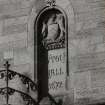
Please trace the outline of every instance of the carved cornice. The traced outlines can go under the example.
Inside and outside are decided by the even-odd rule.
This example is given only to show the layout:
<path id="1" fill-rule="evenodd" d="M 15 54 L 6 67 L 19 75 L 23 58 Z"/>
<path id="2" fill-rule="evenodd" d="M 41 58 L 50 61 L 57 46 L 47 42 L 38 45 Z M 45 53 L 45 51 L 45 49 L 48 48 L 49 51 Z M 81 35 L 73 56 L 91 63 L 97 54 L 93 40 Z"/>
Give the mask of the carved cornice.
<path id="1" fill-rule="evenodd" d="M 47 50 L 51 50 L 56 49 L 65 48 L 65 39 L 64 36 L 61 40 L 53 42 L 44 41 L 42 42 L 44 46 Z"/>

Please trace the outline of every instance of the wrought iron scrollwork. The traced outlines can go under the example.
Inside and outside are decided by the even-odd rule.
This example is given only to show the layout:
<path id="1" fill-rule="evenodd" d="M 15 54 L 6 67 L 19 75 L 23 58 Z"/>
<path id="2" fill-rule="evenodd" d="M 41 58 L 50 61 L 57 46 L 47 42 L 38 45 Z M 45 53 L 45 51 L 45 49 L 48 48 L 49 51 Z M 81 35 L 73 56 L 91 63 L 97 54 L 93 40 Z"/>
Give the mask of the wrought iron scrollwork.
<path id="1" fill-rule="evenodd" d="M 26 85 L 26 86 L 29 91 L 31 88 L 32 91 L 36 91 L 37 89 L 37 85 L 29 78 L 21 74 L 11 70 L 8 70 L 8 81 L 13 80 L 14 79 L 16 75 L 20 78 L 23 84 Z"/>
<path id="2" fill-rule="evenodd" d="M 21 74 L 11 70 L 9 70 L 8 62 L 7 61 L 6 68 L 7 66 L 6 70 L 1 70 L 0 73 L 0 80 L 4 81 L 5 82 L 6 82 L 2 88 L 0 88 L 0 95 L 4 97 L 7 101 L 5 105 L 13 105 L 13 103 L 11 102 L 14 98 L 16 94 L 19 95 L 20 99 L 24 102 L 24 105 L 39 105 L 39 102 L 33 98 L 29 93 L 28 95 L 29 91 L 35 92 L 39 89 L 37 89 L 37 85 L 29 78 Z M 16 89 L 12 87 L 10 87 L 9 83 L 16 78 L 17 76 L 26 87 L 28 91 L 28 92 L 25 93 L 25 92 L 18 89 Z M 50 98 L 51 102 L 52 103 L 56 105 L 63 105 L 60 103 L 55 101 L 55 100 L 49 93 L 48 96 Z M 16 100 L 18 100 L 17 98 Z"/>
<path id="3" fill-rule="evenodd" d="M 0 86 L 2 85 L 2 87 L 0 89 L 0 95 L 4 96 L 6 98 L 7 102 L 7 104 L 5 105 L 10 105 L 9 102 L 9 100 L 10 96 L 14 95 L 16 93 L 20 94 L 20 95 L 22 98 L 25 104 L 26 105 L 36 105 L 36 101 L 29 93 L 30 91 L 35 92 L 36 92 L 37 88 L 37 85 L 29 78 L 21 74 L 14 71 L 10 70 L 9 69 L 10 64 L 7 62 L 6 63 L 4 66 L 5 66 L 5 70 L 1 70 L 0 73 L 0 80 L 3 81 L 4 81 Z M 19 91 L 19 89 L 15 89 L 15 88 L 11 86 L 11 88 L 9 84 L 12 82 L 10 81 L 12 81 L 17 77 L 18 77 L 22 84 L 27 88 L 28 92 L 25 93 L 25 92 L 20 89 Z"/>
<path id="4" fill-rule="evenodd" d="M 0 88 L 0 94 L 3 95 L 7 94 L 7 89 L 5 88 Z"/>
<path id="5" fill-rule="evenodd" d="M 5 70 L 1 70 L 0 73 L 0 79 L 2 79 L 6 80 L 7 76 L 6 71 Z"/>
<path id="6" fill-rule="evenodd" d="M 30 96 L 22 92 L 8 87 L 9 88 L 1 88 L 0 90 L 0 94 L 6 96 L 8 94 L 8 100 L 10 95 L 11 96 L 14 95 L 15 92 L 19 93 L 23 99 L 25 101 L 26 105 L 35 105 L 36 101 Z M 8 93 L 7 92 L 8 89 Z"/>

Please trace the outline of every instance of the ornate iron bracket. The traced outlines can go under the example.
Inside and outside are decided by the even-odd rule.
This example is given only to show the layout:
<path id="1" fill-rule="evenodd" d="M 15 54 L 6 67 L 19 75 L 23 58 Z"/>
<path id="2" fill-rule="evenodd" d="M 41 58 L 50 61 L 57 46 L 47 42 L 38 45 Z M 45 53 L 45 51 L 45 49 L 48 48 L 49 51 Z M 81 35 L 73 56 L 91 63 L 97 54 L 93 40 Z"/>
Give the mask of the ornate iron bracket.
<path id="1" fill-rule="evenodd" d="M 10 65 L 7 60 L 6 63 L 4 65 L 6 70 L 4 70 L 0 71 L 0 79 L 5 81 L 6 82 L 6 86 L 5 86 L 1 88 L 0 89 L 0 95 L 4 96 L 6 99 L 7 100 L 5 105 L 12 105 L 10 104 L 9 103 L 9 97 L 15 94 L 16 93 L 20 94 L 20 95 L 25 103 L 25 105 L 39 105 L 39 102 L 35 101 L 35 99 L 34 99 L 29 95 L 28 94 L 23 92 L 20 90 L 14 89 L 10 87 L 9 86 L 9 82 L 15 78 L 17 76 L 19 77 L 22 82 L 26 87 L 28 91 L 32 90 L 34 92 L 38 90 L 37 86 L 32 80 L 25 76 L 21 74 L 11 70 L 9 70 Z M 62 105 L 62 100 L 59 100 L 57 103 L 56 101 L 48 92 L 48 96 L 51 102 L 52 103 L 56 105 Z"/>
<path id="2" fill-rule="evenodd" d="M 3 87 L 1 84 L 2 87 L 0 89 L 0 95 L 4 96 L 6 100 L 6 105 L 10 105 L 9 102 L 9 97 L 13 95 L 15 94 L 13 93 L 17 93 L 20 94 L 20 95 L 25 103 L 25 105 L 37 105 L 37 101 L 36 103 L 35 99 L 33 99 L 29 94 L 28 95 L 29 91 L 36 92 L 37 90 L 37 86 L 32 80 L 25 76 L 21 74 L 11 70 L 9 70 L 10 65 L 8 61 L 6 61 L 5 65 L 4 63 L 5 69 L 6 70 L 1 70 L 0 73 L 0 80 L 4 81 L 3 82 Z M 28 92 L 26 94 L 25 92 L 18 89 L 19 90 L 15 89 L 12 89 L 15 87 L 10 87 L 10 85 L 9 85 L 11 80 L 14 80 L 16 77 L 19 78 L 19 79 L 24 86 L 26 87 Z"/>

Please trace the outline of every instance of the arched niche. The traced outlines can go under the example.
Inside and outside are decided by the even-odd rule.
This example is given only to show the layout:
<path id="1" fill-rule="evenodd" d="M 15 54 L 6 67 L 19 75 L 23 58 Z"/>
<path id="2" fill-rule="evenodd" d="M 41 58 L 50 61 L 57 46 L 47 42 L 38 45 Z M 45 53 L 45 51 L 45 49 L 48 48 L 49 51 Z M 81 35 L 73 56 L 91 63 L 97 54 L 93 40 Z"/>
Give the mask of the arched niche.
<path id="1" fill-rule="evenodd" d="M 37 72 L 38 88 L 39 100 L 41 100 L 41 98 L 47 96 L 49 92 L 51 95 L 55 95 L 64 94 L 66 90 L 66 77 L 69 73 L 68 72 L 68 29 L 67 18 L 66 14 L 63 9 L 58 6 L 54 5 L 56 6 L 48 6 L 41 10 L 37 16 L 34 27 L 35 29 L 35 45 L 38 46 L 34 48 L 37 52 L 37 58 L 36 56 L 37 64 Z"/>

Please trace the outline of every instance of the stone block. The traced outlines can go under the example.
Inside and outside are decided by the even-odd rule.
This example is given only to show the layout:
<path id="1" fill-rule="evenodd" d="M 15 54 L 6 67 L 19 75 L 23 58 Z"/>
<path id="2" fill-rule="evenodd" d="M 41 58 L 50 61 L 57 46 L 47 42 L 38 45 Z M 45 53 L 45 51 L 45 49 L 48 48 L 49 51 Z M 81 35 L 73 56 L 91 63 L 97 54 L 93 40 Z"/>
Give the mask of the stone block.
<path id="1" fill-rule="evenodd" d="M 34 80 L 33 76 L 34 78 L 34 69 L 31 69 L 31 64 L 29 63 L 25 63 L 27 64 L 14 65 L 11 66 L 11 70 L 13 70 L 24 75 L 33 80 Z"/>
<path id="2" fill-rule="evenodd" d="M 22 49 L 15 50 L 14 53 L 14 65 L 18 65 L 22 64 L 31 63 L 32 61 L 32 60 L 27 52 L 27 49 L 26 48 L 22 48 Z"/>
<path id="3" fill-rule="evenodd" d="M 68 0 L 57 0 L 56 3 L 58 5 L 64 8 L 65 8 L 70 5 L 70 1 Z"/>
<path id="4" fill-rule="evenodd" d="M 104 72 L 105 67 L 102 71 L 101 69 L 99 70 L 91 71 L 91 86 L 92 88 L 96 88 L 100 87 L 104 88 L 105 85 L 104 80 L 105 82 L 105 70 Z M 104 90 L 104 92 L 105 92 L 105 91 Z"/>
<path id="5" fill-rule="evenodd" d="M 4 51 L 3 54 L 4 55 L 4 59 L 8 59 L 6 60 L 10 59 L 13 59 L 14 54 L 13 56 L 13 50 L 9 51 L 8 49 L 8 51 Z"/>
<path id="6" fill-rule="evenodd" d="M 0 52 L 3 52 L 8 50 L 12 50 L 13 48 L 13 43 L 11 42 L 12 43 L 8 42 L 6 43 L 1 43 L 0 46 Z"/>
<path id="7" fill-rule="evenodd" d="M 22 48 L 26 48 L 27 46 L 27 40 L 26 39 L 22 39 L 22 40 L 13 41 L 12 44 L 13 42 L 13 48 L 14 50 Z"/>
<path id="8" fill-rule="evenodd" d="M 27 23 L 28 19 L 28 16 L 22 16 L 13 18 L 5 19 L 4 22 L 5 22 L 4 26 L 9 26 L 14 25 L 23 24 Z"/>
<path id="9" fill-rule="evenodd" d="M 27 32 L 27 16 L 25 16 L 16 18 L 5 19 L 4 24 L 3 31 L 3 35 L 6 35 L 18 33 L 22 33 Z"/>
<path id="10" fill-rule="evenodd" d="M 96 52 L 104 52 L 105 50 L 105 43 L 99 43 L 101 44 L 96 44 Z"/>
<path id="11" fill-rule="evenodd" d="M 104 41 L 105 31 L 104 27 L 97 27 L 93 29 L 91 29 L 92 35 L 96 35 L 96 37 L 99 36 L 101 38 L 103 35 L 103 39 Z M 101 37 L 101 35 L 102 35 L 102 36 Z"/>
<path id="12" fill-rule="evenodd" d="M 100 33 L 99 35 L 96 31 L 96 35 L 94 32 L 94 35 L 88 38 L 90 46 L 94 44 L 94 45 L 97 44 L 103 43 L 103 39 L 104 35 L 100 32 Z"/>
<path id="13" fill-rule="evenodd" d="M 90 19 L 92 20 L 84 21 L 84 22 L 81 27 L 83 28 L 81 29 L 88 29 L 91 28 L 89 29 L 97 27 L 98 23 L 98 21 L 93 20 L 95 19 Z"/>
<path id="14" fill-rule="evenodd" d="M 17 50 L 21 48 L 26 48 L 27 46 L 27 40 L 26 40 L 22 39 L 24 40 L 11 41 L 12 42 L 2 43 L 0 45 L 0 52 L 7 52 L 5 51 L 9 52 L 8 51 L 16 50 L 17 48 Z"/>
<path id="15" fill-rule="evenodd" d="M 0 4 L 0 13 L 7 13 L 11 11 L 11 12 L 14 11 L 15 11 L 20 8 L 20 2 L 16 2 L 16 0 L 13 4 L 13 2 L 9 2 L 11 1 L 9 0 L 5 3 Z"/>
<path id="16" fill-rule="evenodd" d="M 100 9 L 102 10 L 99 9 L 97 10 L 92 10 L 87 12 L 81 13 L 78 14 L 77 18 L 78 16 L 77 20 L 78 18 L 78 21 L 85 21 L 93 19 L 99 21 L 99 20 L 103 20 L 104 21 L 105 20 L 105 16 L 103 14 L 105 13 L 105 9 Z M 91 14 L 92 14 L 92 15 L 91 16 Z"/>
<path id="17" fill-rule="evenodd" d="M 5 96 L 1 95 L 0 96 L 0 103 L 1 105 L 5 105 L 6 103 L 6 101 Z"/>
<path id="18" fill-rule="evenodd" d="M 90 91 L 91 87 L 90 82 L 90 72 L 88 71 L 89 72 L 85 72 L 75 73 L 74 76 L 74 95 L 75 99 L 83 98 L 87 98 L 91 96 Z"/>
<path id="19" fill-rule="evenodd" d="M 105 64 L 104 66 L 105 60 L 105 52 L 100 52 L 94 53 L 96 52 L 93 53 L 83 54 L 73 57 L 70 62 L 71 64 L 70 63 L 71 68 L 73 71 L 74 72 L 83 71 L 96 70 L 100 70 L 105 68 Z"/>
<path id="20" fill-rule="evenodd" d="M 27 8 L 31 6 L 32 4 L 33 6 L 32 2 L 33 4 L 34 0 L 23 0 L 21 4 L 22 5 L 21 8 Z"/>
<path id="21" fill-rule="evenodd" d="M 4 28 L 3 33 L 3 35 L 9 35 L 17 33 L 22 33 L 27 31 L 27 24 L 20 24 L 16 25 L 12 25 Z"/>
<path id="22" fill-rule="evenodd" d="M 68 50 L 69 54 L 69 57 L 73 57 L 77 55 L 78 51 L 76 50 L 78 50 L 76 42 L 72 40 L 71 43 L 69 40 L 68 47 L 69 52 Z M 77 43 L 80 43 L 78 41 L 77 39 Z"/>
<path id="23" fill-rule="evenodd" d="M 37 52 L 36 49 L 34 53 L 34 45 L 31 46 L 28 46 L 27 48 L 27 52 L 31 59 L 34 60 L 34 54 L 35 56 Z"/>
<path id="24" fill-rule="evenodd" d="M 0 68 L 1 71 L 4 63 L 3 52 L 0 52 L 0 66 L 1 70 Z"/>
<path id="25" fill-rule="evenodd" d="M 105 4 L 104 0 L 85 0 L 88 5 L 91 9 L 101 8 L 105 8 Z"/>
<path id="26" fill-rule="evenodd" d="M 16 9 L 18 10 L 11 11 L 0 13 L 0 20 L 11 18 L 23 16 L 26 16 L 30 14 L 28 13 L 32 11 L 29 11 L 32 9 L 29 8 L 25 8 L 23 9 Z"/>
<path id="27" fill-rule="evenodd" d="M 0 13 L 7 14 L 11 12 L 13 13 L 15 11 L 20 10 L 24 8 L 27 9 L 25 8 L 31 7 L 32 3 L 33 0 L 21 0 L 23 1 L 19 0 L 3 0 L 5 1 L 0 1 Z"/>
<path id="28" fill-rule="evenodd" d="M 105 68 L 101 69 L 91 71 L 91 80 L 92 94 L 92 98 L 98 100 L 100 100 L 101 103 L 102 100 L 101 99 L 105 98 L 105 87 L 104 89 L 105 85 L 105 82 L 104 84 L 105 78 Z"/>
<path id="29" fill-rule="evenodd" d="M 2 36 L 3 28 L 3 21 L 0 21 L 0 36 Z"/>
<path id="30" fill-rule="evenodd" d="M 6 36 L 1 36 L 0 39 L 0 44 L 6 43 L 13 42 L 21 40 L 25 39 L 24 40 L 28 39 L 27 38 L 27 33 L 25 32 L 23 33 L 17 33 L 12 35 Z"/>
<path id="31" fill-rule="evenodd" d="M 37 14 L 45 5 L 46 5 L 44 1 L 45 0 L 35 0 L 35 5 Z"/>

